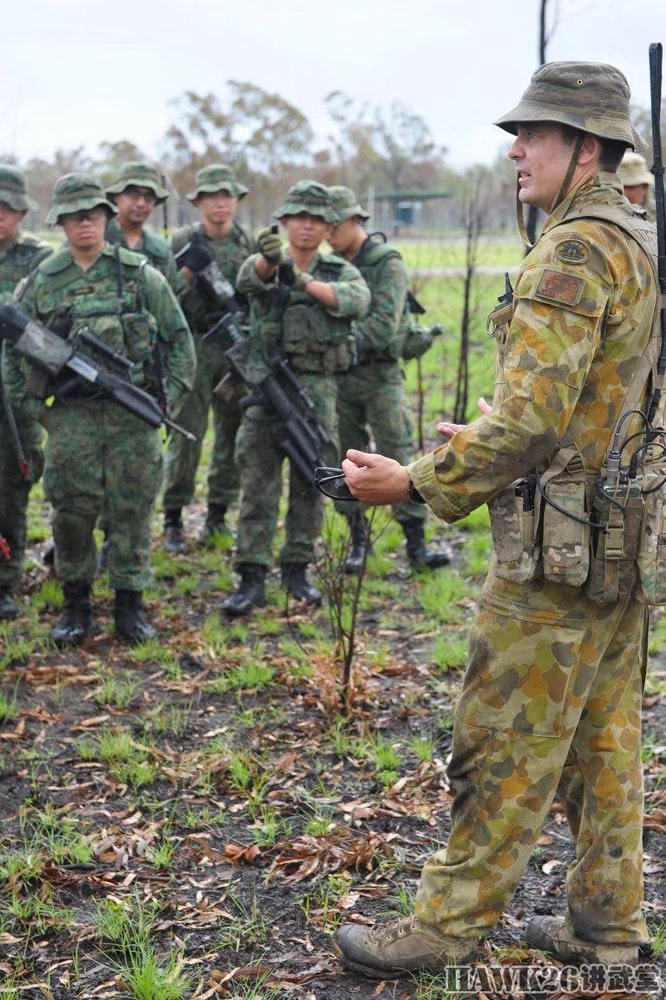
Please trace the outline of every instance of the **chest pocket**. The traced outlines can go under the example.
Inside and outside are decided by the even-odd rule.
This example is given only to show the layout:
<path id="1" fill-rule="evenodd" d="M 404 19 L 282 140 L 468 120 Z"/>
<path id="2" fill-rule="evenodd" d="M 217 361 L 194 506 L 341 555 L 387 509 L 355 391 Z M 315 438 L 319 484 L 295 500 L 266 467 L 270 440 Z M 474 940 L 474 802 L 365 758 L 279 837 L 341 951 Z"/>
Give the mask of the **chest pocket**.
<path id="1" fill-rule="evenodd" d="M 284 349 L 296 371 L 329 374 L 347 371 L 352 364 L 351 336 L 349 323 L 339 318 L 328 315 L 319 306 L 296 302 L 287 306 L 283 318 L 282 340 Z"/>

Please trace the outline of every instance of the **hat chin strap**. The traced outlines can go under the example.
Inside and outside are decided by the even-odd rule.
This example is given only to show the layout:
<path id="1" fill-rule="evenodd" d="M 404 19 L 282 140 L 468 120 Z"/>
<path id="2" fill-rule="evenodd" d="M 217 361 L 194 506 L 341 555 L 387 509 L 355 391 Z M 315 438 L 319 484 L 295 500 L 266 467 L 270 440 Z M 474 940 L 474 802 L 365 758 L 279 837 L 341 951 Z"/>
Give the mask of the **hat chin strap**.
<path id="1" fill-rule="evenodd" d="M 577 165 L 579 156 L 586 134 L 581 132 L 577 137 L 568 167 L 557 197 L 551 209 L 551 213 L 560 205 L 567 193 Z M 518 229 L 522 240 L 527 250 L 532 250 L 535 244 L 530 242 L 527 232 L 524 219 L 523 207 L 519 197 L 520 187 L 520 180 L 517 176 L 516 189 L 516 214 Z"/>

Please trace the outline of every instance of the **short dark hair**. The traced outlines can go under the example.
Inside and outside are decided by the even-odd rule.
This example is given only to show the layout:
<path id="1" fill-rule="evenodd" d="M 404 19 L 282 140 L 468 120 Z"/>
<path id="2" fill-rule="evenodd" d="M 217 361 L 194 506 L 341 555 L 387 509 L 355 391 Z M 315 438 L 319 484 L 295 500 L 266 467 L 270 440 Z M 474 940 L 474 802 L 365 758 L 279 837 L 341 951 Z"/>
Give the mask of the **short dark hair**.
<path id="1" fill-rule="evenodd" d="M 600 169 L 605 172 L 609 172 L 613 173 L 617 171 L 625 152 L 628 147 L 623 141 L 606 138 L 598 137 L 601 147 L 599 161 Z M 568 145 L 573 145 L 579 136 L 585 134 L 583 131 L 569 125 L 563 124 L 561 126 L 564 142 Z"/>

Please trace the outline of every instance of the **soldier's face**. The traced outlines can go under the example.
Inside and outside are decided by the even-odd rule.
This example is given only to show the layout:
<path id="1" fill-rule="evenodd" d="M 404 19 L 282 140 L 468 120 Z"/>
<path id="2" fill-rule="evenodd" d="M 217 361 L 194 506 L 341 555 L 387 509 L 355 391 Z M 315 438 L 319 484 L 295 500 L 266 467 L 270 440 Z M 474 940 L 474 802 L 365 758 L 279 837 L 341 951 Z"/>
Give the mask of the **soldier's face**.
<path id="1" fill-rule="evenodd" d="M 559 193 L 572 157 L 573 147 L 565 142 L 561 128 L 558 124 L 545 122 L 526 125 L 519 125 L 516 137 L 507 154 L 514 162 L 517 170 L 519 182 L 519 199 L 523 204 L 535 205 L 548 214 L 552 211 Z"/>
<path id="2" fill-rule="evenodd" d="M 328 241 L 333 250 L 338 254 L 346 256 L 348 252 L 353 252 L 356 242 L 357 236 L 358 224 L 354 218 L 349 218 L 336 225 L 332 226 L 328 237 Z"/>
<path id="3" fill-rule="evenodd" d="M 301 213 L 297 215 L 283 217 L 281 221 L 291 246 L 296 249 L 305 251 L 314 250 L 329 236 L 332 227 L 319 216 L 311 215 L 307 213 Z"/>
<path id="4" fill-rule="evenodd" d="M 197 199 L 196 205 L 202 212 L 205 220 L 212 225 L 220 225 L 233 221 L 237 207 L 238 199 L 227 191 L 223 190 L 217 192 L 201 194 Z"/>
<path id="5" fill-rule="evenodd" d="M 10 243 L 16 236 L 22 218 L 25 213 L 13 210 L 6 202 L 0 202 L 0 249 Z"/>
<path id="6" fill-rule="evenodd" d="M 628 199 L 630 203 L 635 204 L 641 207 L 646 207 L 648 196 L 648 186 L 646 183 L 641 185 L 637 185 L 625 186 L 623 189 L 624 196 Z"/>
<path id="7" fill-rule="evenodd" d="M 130 185 L 121 193 L 115 196 L 118 210 L 118 220 L 121 226 L 126 224 L 138 226 L 144 224 L 149 217 L 155 205 L 156 199 L 154 192 L 149 188 Z"/>
<path id="8" fill-rule="evenodd" d="M 73 249 L 85 252 L 93 252 L 97 250 L 101 250 L 105 242 L 105 230 L 107 219 L 107 213 L 104 207 L 100 206 L 90 210 L 62 215 L 59 219 L 68 242 Z"/>

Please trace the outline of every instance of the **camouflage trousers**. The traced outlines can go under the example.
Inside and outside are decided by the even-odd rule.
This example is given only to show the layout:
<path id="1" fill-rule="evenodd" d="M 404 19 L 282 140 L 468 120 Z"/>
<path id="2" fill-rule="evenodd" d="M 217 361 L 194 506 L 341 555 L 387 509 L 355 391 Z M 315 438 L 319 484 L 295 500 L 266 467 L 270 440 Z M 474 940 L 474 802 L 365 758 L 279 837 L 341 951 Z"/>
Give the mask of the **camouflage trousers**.
<path id="1" fill-rule="evenodd" d="M 108 569 L 112 588 L 141 591 L 151 583 L 150 560 L 151 527 L 155 501 L 161 484 L 162 454 L 159 433 L 109 400 L 94 399 L 55 404 L 48 413 L 47 424 L 48 433 L 44 478 L 45 492 L 54 509 L 53 523 L 56 574 L 62 582 L 91 582 L 97 566 L 93 532 L 98 517 L 103 511 L 108 545 Z"/>
<path id="2" fill-rule="evenodd" d="M 521 878 L 559 786 L 576 844 L 576 854 L 566 878 L 568 918 L 578 936 L 599 943 L 639 944 L 649 938 L 641 912 L 643 783 L 640 751 L 642 694 L 646 661 L 647 609 L 635 601 L 603 606 L 591 604 L 578 589 L 541 581 L 521 586 L 497 580 L 492 565 L 470 635 L 468 666 L 455 720 L 449 779 L 455 792 L 448 845 L 425 863 L 416 900 L 416 915 L 450 936 L 478 938 L 496 923 Z"/>
<path id="3" fill-rule="evenodd" d="M 43 433 L 40 424 L 23 425 L 20 429 L 21 443 L 29 466 L 29 479 L 24 479 L 19 468 L 18 460 L 4 415 L 0 420 L 0 534 L 4 536 L 10 548 L 11 557 L 8 561 L 0 556 L 0 586 L 14 589 L 18 582 L 23 564 L 27 537 L 27 509 L 30 489 L 39 479 L 42 473 L 44 460 L 41 444 Z"/>
<path id="4" fill-rule="evenodd" d="M 411 407 L 405 391 L 404 376 L 399 361 L 359 365 L 341 378 L 338 402 L 339 428 L 342 458 L 350 448 L 368 452 L 372 436 L 377 452 L 406 465 L 414 459 L 413 434 Z M 392 511 L 397 521 L 426 520 L 426 505 L 406 501 L 393 505 Z M 344 514 L 349 514 L 349 504 L 338 504 L 337 509 Z"/>
<path id="5" fill-rule="evenodd" d="M 197 366 L 193 387 L 185 397 L 177 416 L 178 422 L 197 436 L 195 441 L 189 441 L 179 434 L 170 435 L 166 461 L 163 504 L 165 509 L 175 509 L 191 504 L 194 495 L 196 475 L 211 408 L 212 412 L 214 438 L 207 483 L 207 502 L 229 507 L 238 497 L 239 477 L 234 455 L 236 437 L 241 421 L 240 398 L 245 390 L 230 383 L 231 392 L 226 401 L 215 395 L 213 390 L 230 368 L 221 346 L 205 343 L 201 335 L 195 335 Z"/>
<path id="6" fill-rule="evenodd" d="M 279 506 L 282 490 L 282 475 L 285 457 L 274 442 L 273 433 L 281 427 L 260 407 L 251 407 L 244 415 L 238 437 L 236 454 L 241 478 L 241 498 L 235 564 L 273 565 L 272 546 L 277 529 Z M 289 486 L 288 507 L 285 524 L 285 540 L 281 555 L 281 563 L 310 563 L 314 558 L 314 546 L 321 533 L 324 497 L 289 466 Z M 336 376 L 298 374 L 314 403 L 319 420 L 328 431 L 334 442 L 328 455 L 321 455 L 325 463 L 334 464 L 338 455 L 336 402 L 338 388 Z"/>

